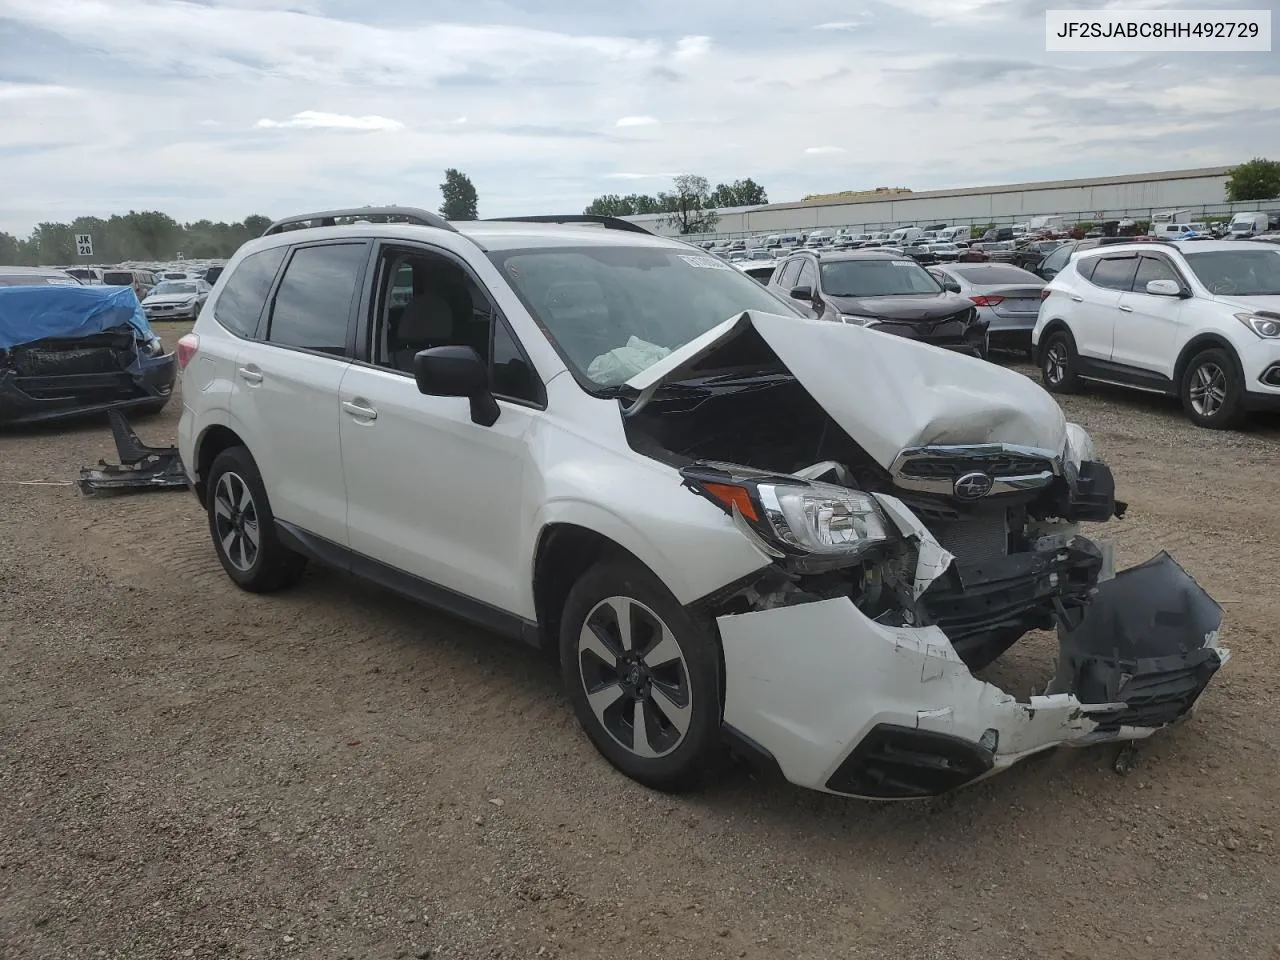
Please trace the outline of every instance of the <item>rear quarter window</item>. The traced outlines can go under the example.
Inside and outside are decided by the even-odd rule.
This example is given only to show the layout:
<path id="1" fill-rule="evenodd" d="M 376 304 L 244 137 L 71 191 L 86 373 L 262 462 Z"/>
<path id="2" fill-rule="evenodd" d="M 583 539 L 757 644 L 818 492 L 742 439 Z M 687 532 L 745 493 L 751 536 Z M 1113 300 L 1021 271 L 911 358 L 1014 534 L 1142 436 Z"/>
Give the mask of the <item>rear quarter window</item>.
<path id="1" fill-rule="evenodd" d="M 246 256 L 229 277 L 215 305 L 214 316 L 218 323 L 236 335 L 248 338 L 254 335 L 273 282 L 288 248 L 280 246 Z"/>

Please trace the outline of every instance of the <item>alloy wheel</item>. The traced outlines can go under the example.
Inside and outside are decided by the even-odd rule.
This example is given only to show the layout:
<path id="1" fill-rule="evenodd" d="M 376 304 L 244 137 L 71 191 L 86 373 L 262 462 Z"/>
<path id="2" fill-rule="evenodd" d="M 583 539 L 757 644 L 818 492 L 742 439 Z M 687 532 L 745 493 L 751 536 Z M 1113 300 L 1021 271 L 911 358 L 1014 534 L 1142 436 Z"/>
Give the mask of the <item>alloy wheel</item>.
<path id="1" fill-rule="evenodd" d="M 596 604 L 586 618 L 578 640 L 579 673 L 590 708 L 602 726 L 616 742 L 639 758 L 651 759 L 670 754 L 683 741 L 692 717 L 692 691 L 685 656 L 671 630 L 652 609 L 628 597 L 609 597 Z"/>
<path id="2" fill-rule="evenodd" d="M 1045 375 L 1049 382 L 1056 385 L 1062 383 L 1065 377 L 1068 363 L 1068 358 L 1066 344 L 1060 339 L 1056 339 L 1049 347 L 1046 354 L 1044 369 Z"/>
<path id="3" fill-rule="evenodd" d="M 239 571 L 248 572 L 257 560 L 260 542 L 258 512 L 249 487 L 242 477 L 230 470 L 221 475 L 216 486 L 214 497 L 215 534 L 222 550 L 228 561 Z"/>
<path id="4" fill-rule="evenodd" d="M 1226 400 L 1227 380 L 1225 371 L 1217 364 L 1211 361 L 1205 361 L 1195 368 L 1188 391 L 1192 408 L 1199 415 L 1206 418 L 1212 418 L 1222 407 Z"/>

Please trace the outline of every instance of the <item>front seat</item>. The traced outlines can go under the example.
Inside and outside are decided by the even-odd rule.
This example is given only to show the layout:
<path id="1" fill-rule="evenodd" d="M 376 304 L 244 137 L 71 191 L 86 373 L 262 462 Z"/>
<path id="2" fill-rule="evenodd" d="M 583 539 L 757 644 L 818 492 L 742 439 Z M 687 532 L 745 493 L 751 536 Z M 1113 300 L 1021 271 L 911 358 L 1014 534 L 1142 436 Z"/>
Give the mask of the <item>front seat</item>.
<path id="1" fill-rule="evenodd" d="M 453 309 L 445 299 L 435 292 L 427 291 L 413 296 L 408 302 L 394 328 L 389 345 L 391 365 L 401 371 L 412 373 L 414 368 L 414 356 L 420 351 L 438 346 L 447 345 L 453 342 L 455 318 Z"/>

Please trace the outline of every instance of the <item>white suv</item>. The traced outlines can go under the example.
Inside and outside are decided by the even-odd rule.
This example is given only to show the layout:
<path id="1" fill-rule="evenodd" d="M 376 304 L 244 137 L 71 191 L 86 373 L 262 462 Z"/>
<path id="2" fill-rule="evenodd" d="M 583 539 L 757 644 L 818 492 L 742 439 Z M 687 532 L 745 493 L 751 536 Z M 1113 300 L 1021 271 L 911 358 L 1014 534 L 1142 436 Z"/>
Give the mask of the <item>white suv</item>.
<path id="1" fill-rule="evenodd" d="M 1170 243 L 1145 242 L 1098 247 L 1073 258 L 1046 288 L 1032 338 L 1046 387 L 1055 392 L 1074 392 L 1083 381 L 1098 381 L 1180 397 L 1189 418 L 1202 427 L 1225 428 L 1235 425 L 1248 411 L 1280 410 L 1280 247 L 1262 242 L 1190 240 Z"/>
<path id="2" fill-rule="evenodd" d="M 1076 524 L 1121 514 L 1110 472 L 1048 394 L 1019 374 L 871 330 L 806 319 L 736 268 L 692 246 L 608 217 L 450 224 L 422 210 L 359 208 L 280 221 L 235 254 L 179 353 L 183 374 L 180 450 L 225 572 L 246 591 L 287 587 L 312 559 L 554 652 L 583 729 L 608 761 L 644 784 L 671 790 L 696 781 L 726 745 L 808 788 L 883 798 L 936 795 L 1055 745 L 1142 737 L 1184 715 L 1228 654 L 1217 642 L 1221 610 L 1167 555 L 1112 577 L 1108 551 L 1080 535 Z M 1031 629 L 1060 628 L 1059 668 L 1042 695 L 1023 702 L 973 676 Z"/>

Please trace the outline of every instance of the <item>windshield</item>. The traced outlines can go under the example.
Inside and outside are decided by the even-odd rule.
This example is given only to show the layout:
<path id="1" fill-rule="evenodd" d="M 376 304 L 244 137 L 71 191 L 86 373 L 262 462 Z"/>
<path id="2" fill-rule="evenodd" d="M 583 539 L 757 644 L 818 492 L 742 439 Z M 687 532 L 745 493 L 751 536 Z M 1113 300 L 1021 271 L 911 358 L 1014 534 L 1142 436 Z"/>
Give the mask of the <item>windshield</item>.
<path id="1" fill-rule="evenodd" d="M 717 325 L 748 310 L 787 314 L 797 312 L 756 281 L 718 258 L 670 248 L 603 246 L 522 250 L 489 254 L 548 336 L 577 371 L 600 386 L 619 385 Z"/>
<path id="2" fill-rule="evenodd" d="M 1215 294 L 1231 296 L 1280 296 L 1280 249 L 1274 250 L 1227 250 L 1186 253 L 1185 258 L 1193 273 L 1208 290 Z"/>
<path id="3" fill-rule="evenodd" d="M 836 297 L 874 297 L 940 293 L 941 288 L 934 278 L 914 260 L 882 259 L 855 259 L 821 264 L 822 290 L 829 295 Z"/>
<path id="4" fill-rule="evenodd" d="M 990 284 L 1007 284 L 1024 283 L 1042 286 L 1044 281 L 1034 274 L 1015 266 L 1004 264 L 979 264 L 977 265 L 948 267 L 952 272 L 971 283 L 979 285 Z"/>
<path id="5" fill-rule="evenodd" d="M 69 276 L 63 277 L 52 275 L 38 274 L 28 275 L 6 274 L 0 276 L 0 286 L 63 285 L 79 285 L 75 278 Z"/>
<path id="6" fill-rule="evenodd" d="M 958 250 L 955 244 L 948 242 L 938 242 L 930 245 L 930 249 L 937 251 L 949 252 Z"/>
<path id="7" fill-rule="evenodd" d="M 195 294 L 197 291 L 197 284 L 189 281 L 165 281 L 160 283 L 153 289 L 152 293 L 157 295 L 178 294 Z"/>

